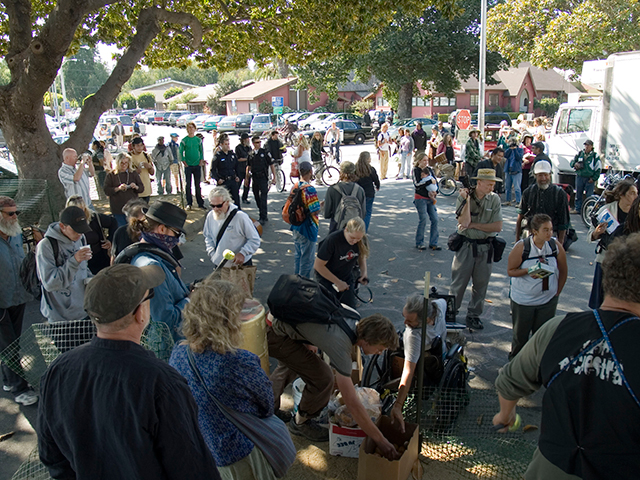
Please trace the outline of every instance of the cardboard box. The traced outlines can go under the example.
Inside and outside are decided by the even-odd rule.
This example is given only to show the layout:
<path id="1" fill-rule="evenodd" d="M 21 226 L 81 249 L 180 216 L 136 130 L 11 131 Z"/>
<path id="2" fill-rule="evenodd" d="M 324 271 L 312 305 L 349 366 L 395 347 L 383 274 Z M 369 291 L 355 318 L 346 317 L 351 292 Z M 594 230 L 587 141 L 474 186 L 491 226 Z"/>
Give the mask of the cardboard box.
<path id="1" fill-rule="evenodd" d="M 375 443 L 370 437 L 365 438 L 360 447 L 358 467 L 358 480 L 382 479 L 387 480 L 407 480 L 411 474 L 413 465 L 418 458 L 419 450 L 419 430 L 417 424 L 405 423 L 405 430 L 404 434 L 393 424 L 389 416 L 381 416 L 376 424 L 384 436 L 392 443 L 402 445 L 409 440 L 409 445 L 399 460 L 391 461 L 374 455 L 376 447 Z"/>
<path id="2" fill-rule="evenodd" d="M 361 445 L 366 436 L 366 434 L 359 427 L 342 427 L 330 422 L 329 431 L 329 440 L 330 446 L 329 453 L 332 455 L 353 458 L 358 458 Z"/>

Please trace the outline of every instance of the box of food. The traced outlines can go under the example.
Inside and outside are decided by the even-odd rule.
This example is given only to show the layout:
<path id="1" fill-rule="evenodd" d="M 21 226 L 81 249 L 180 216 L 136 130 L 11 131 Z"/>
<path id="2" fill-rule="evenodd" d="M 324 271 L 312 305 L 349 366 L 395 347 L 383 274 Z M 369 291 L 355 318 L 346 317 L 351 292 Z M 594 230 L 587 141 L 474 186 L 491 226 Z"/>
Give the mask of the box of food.
<path id="1" fill-rule="evenodd" d="M 329 438 L 330 448 L 329 453 L 333 455 L 354 458 L 358 458 L 361 445 L 366 435 L 359 427 L 343 427 L 331 422 L 329 428 Z"/>
<path id="2" fill-rule="evenodd" d="M 537 279 L 543 279 L 550 276 L 554 274 L 554 268 L 547 264 L 539 261 L 535 264 L 528 268 L 528 273 L 532 278 Z"/>
<path id="3" fill-rule="evenodd" d="M 405 433 L 400 432 L 399 425 L 393 423 L 389 417 L 382 415 L 376 424 L 387 440 L 396 446 L 401 456 L 398 460 L 389 460 L 383 457 L 376 451 L 377 445 L 370 437 L 366 437 L 361 443 L 360 448 L 358 466 L 358 480 L 369 480 L 378 478 L 388 480 L 407 480 L 412 471 L 414 463 L 418 460 L 419 450 L 419 430 L 417 424 L 405 423 Z"/>

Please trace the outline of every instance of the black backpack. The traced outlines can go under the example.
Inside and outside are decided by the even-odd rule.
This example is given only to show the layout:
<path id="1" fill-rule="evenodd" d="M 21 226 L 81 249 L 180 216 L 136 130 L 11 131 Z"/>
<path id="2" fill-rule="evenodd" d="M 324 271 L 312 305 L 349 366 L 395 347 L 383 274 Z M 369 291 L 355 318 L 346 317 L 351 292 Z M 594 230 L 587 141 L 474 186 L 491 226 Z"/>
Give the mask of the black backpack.
<path id="1" fill-rule="evenodd" d="M 139 254 L 147 252 L 154 254 L 167 262 L 174 268 L 179 267 L 179 264 L 173 256 L 161 249 L 151 244 L 138 242 L 128 246 L 118 254 L 113 263 L 114 264 L 130 264 L 133 258 L 134 258 Z"/>
<path id="2" fill-rule="evenodd" d="M 535 257 L 529 258 L 530 253 L 531 249 L 531 237 L 526 237 L 523 241 L 523 245 L 522 260 L 521 265 L 525 260 L 532 259 L 539 259 L 542 257 Z M 555 241 L 549 241 L 545 243 L 548 243 L 552 251 L 551 255 L 547 255 L 547 257 L 557 257 L 558 251 L 557 245 Z"/>
<path id="3" fill-rule="evenodd" d="M 33 296 L 35 300 L 40 300 L 42 297 L 42 288 L 40 279 L 38 278 L 36 264 L 36 247 L 34 246 L 25 256 L 20 266 L 19 274 L 22 284 L 27 292 Z M 59 245 L 57 239 L 46 236 L 44 238 L 48 240 L 52 247 L 56 267 L 60 267 L 62 265 L 59 261 Z"/>
<path id="4" fill-rule="evenodd" d="M 290 194 L 283 208 L 282 217 L 285 222 L 294 226 L 299 226 L 303 224 L 308 217 L 309 212 L 304 204 L 303 195 L 303 191 L 304 187 L 300 187 L 299 183 L 296 183 L 292 189 Z"/>
<path id="5" fill-rule="evenodd" d="M 360 316 L 356 311 L 342 306 L 335 296 L 319 283 L 313 280 L 296 275 L 281 275 L 274 285 L 269 295 L 267 302 L 270 312 L 277 319 L 295 327 L 300 324 L 307 323 L 330 324 L 336 324 L 347 334 L 354 345 L 357 341 L 357 336 L 351 327 L 346 323 L 345 319 L 359 320 Z"/>

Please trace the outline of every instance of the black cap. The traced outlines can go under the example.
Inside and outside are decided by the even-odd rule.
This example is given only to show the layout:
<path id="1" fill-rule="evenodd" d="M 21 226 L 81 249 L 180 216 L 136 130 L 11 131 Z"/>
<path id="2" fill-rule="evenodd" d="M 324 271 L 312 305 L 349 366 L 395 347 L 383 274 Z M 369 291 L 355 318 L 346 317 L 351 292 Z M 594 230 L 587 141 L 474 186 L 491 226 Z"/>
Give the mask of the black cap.
<path id="1" fill-rule="evenodd" d="M 543 151 L 544 151 L 545 147 L 544 143 L 540 142 L 536 142 L 531 145 L 532 149 L 534 147 L 539 149 Z"/>
<path id="2" fill-rule="evenodd" d="M 134 145 L 139 144 L 144 144 L 144 142 L 142 138 L 141 137 L 137 137 L 133 139 L 131 143 Z"/>
<path id="3" fill-rule="evenodd" d="M 299 165 L 299 173 L 301 174 L 305 174 L 311 171 L 312 171 L 312 164 L 309 162 L 304 161 L 306 162 L 301 162 Z"/>
<path id="4" fill-rule="evenodd" d="M 592 140 L 589 139 L 585 141 L 584 144 L 584 145 L 588 145 L 592 146 L 594 145 Z"/>
<path id="5" fill-rule="evenodd" d="M 75 206 L 71 206 L 66 208 L 61 212 L 60 217 L 60 222 L 65 225 L 70 226 L 75 232 L 84 234 L 91 231 L 87 221 L 86 215 L 83 209 Z"/>
<path id="6" fill-rule="evenodd" d="M 241 140 L 245 140 L 250 138 L 249 134 L 245 132 L 246 133 L 242 133 L 240 137 Z"/>
<path id="7" fill-rule="evenodd" d="M 176 229 L 182 232 L 187 215 L 185 211 L 179 207 L 171 203 L 163 201 L 156 201 L 149 206 L 151 207 L 143 209 L 145 216 L 162 224 Z"/>

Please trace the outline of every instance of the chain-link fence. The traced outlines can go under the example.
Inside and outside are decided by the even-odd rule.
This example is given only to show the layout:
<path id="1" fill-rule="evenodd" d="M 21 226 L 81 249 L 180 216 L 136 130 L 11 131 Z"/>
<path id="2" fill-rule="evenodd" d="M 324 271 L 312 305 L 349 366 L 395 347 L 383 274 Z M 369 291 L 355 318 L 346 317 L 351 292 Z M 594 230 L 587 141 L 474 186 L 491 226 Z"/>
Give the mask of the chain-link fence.
<path id="1" fill-rule="evenodd" d="M 496 431 L 492 423 L 493 416 L 499 411 L 498 395 L 495 389 L 482 390 L 478 389 L 460 388 L 439 389 L 433 388 L 424 388 L 420 426 L 423 437 L 422 453 L 430 459 L 448 463 L 446 467 L 463 474 L 469 474 L 469 478 L 519 479 L 523 477 L 538 442 L 538 428 L 541 416 L 539 407 L 532 406 L 526 407 L 518 405 L 518 412 L 522 419 L 522 425 L 516 432 L 503 434 Z M 411 396 L 405 406 L 405 418 L 410 421 L 414 420 L 416 411 L 415 396 Z"/>
<path id="2" fill-rule="evenodd" d="M 24 227 L 31 225 L 38 225 L 42 221 L 44 224 L 40 227 L 45 229 L 50 222 L 57 220 L 58 216 L 58 212 L 54 210 L 50 195 L 50 190 L 47 180 L 40 180 L 14 179 L 0 178 L 0 195 L 11 197 L 16 201 L 18 208 L 21 212 L 20 220 L 20 224 Z"/>
<path id="3" fill-rule="evenodd" d="M 27 460 L 21 464 L 21 465 L 14 475 L 12 476 L 12 480 L 52 480 L 48 470 L 41 462 L 39 458 L 38 448 L 36 447 L 29 455 Z"/>
<path id="4" fill-rule="evenodd" d="M 48 367 L 58 356 L 65 352 L 90 341 L 96 334 L 96 327 L 89 319 L 69 322 L 45 323 L 34 324 L 23 332 L 20 338 L 15 341 L 0 353 L 0 359 L 9 367 L 35 388 L 39 389 L 40 379 Z M 174 342 L 167 325 L 162 322 L 151 322 L 143 333 L 141 344 L 146 349 L 154 352 L 158 358 L 167 362 L 173 348 Z"/>

